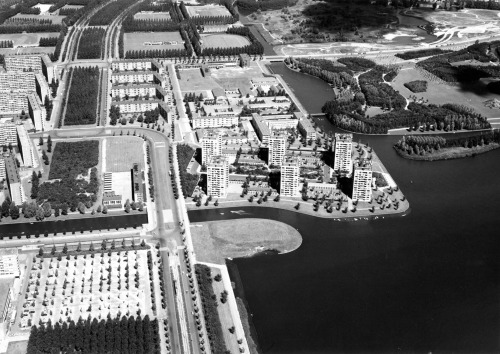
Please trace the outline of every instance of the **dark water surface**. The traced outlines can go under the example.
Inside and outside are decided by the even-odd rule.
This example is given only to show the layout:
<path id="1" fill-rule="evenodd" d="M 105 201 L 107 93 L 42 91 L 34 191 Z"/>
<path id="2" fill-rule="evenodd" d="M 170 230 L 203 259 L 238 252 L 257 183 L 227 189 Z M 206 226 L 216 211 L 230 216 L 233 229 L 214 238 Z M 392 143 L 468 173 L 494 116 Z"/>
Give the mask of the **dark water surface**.
<path id="1" fill-rule="evenodd" d="M 192 222 L 247 217 L 263 218 L 283 221 L 298 229 L 304 238 L 299 250 L 283 255 L 266 255 L 253 258 L 235 260 L 258 335 L 259 343 L 263 353 L 416 352 L 447 352 L 488 353 L 500 351 L 500 221 L 499 215 L 500 191 L 500 149 L 468 159 L 432 162 L 409 161 L 398 157 L 392 147 L 397 137 L 385 136 L 354 136 L 356 140 L 370 143 L 409 200 L 412 211 L 407 216 L 355 222 L 338 222 L 276 209 L 252 207 L 188 212 Z M 316 89 L 302 85 L 303 92 L 296 92 L 300 99 Z M 325 120 L 318 122 L 326 130 L 331 128 Z M 245 210 L 245 215 L 233 214 L 231 210 Z"/>

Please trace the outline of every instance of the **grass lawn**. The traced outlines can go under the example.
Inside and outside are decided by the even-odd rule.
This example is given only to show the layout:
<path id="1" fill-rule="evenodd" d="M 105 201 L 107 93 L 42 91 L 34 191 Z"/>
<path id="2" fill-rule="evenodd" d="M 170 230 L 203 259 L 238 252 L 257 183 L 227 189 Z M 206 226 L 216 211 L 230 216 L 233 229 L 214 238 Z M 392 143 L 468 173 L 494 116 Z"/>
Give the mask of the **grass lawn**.
<path id="1" fill-rule="evenodd" d="M 207 35 L 202 35 L 203 44 L 202 48 L 224 48 L 239 47 L 243 47 L 250 44 L 250 41 L 246 37 L 238 35 L 228 34 L 211 34 Z"/>
<path id="2" fill-rule="evenodd" d="M 488 118 L 500 116 L 500 110 L 488 108 L 484 105 L 484 101 L 495 98 L 498 96 L 487 91 L 485 83 L 481 81 L 469 88 L 463 88 L 459 86 L 455 86 L 429 81 L 419 70 L 413 69 L 400 70 L 396 78 L 390 84 L 395 90 L 399 91 L 402 96 L 407 98 L 413 94 L 419 98 L 427 99 L 429 103 L 441 105 L 447 103 L 462 104 L 474 108 L 476 112 L 481 114 Z M 403 84 L 415 80 L 421 80 L 428 81 L 427 91 L 422 93 L 415 94 L 403 85 Z"/>
<path id="3" fill-rule="evenodd" d="M 184 49 L 184 41 L 181 36 L 179 32 L 174 31 L 172 32 L 139 32 L 125 33 L 124 37 L 124 41 L 125 51 L 140 50 L 174 49 Z M 175 41 L 179 44 L 146 45 L 145 42 L 161 42 Z"/>
<path id="4" fill-rule="evenodd" d="M 189 69 L 187 70 L 181 70 L 179 84 L 182 92 L 187 92 L 202 91 L 207 90 L 211 90 L 217 87 L 221 87 L 217 83 L 212 77 L 212 75 L 206 75 L 204 78 L 201 74 L 200 69 Z"/>
<path id="5" fill-rule="evenodd" d="M 238 88 L 245 87 L 247 92 L 250 88 L 250 80 L 253 78 L 259 78 L 264 77 L 263 72 L 255 62 L 251 62 L 251 66 L 246 68 L 234 67 L 230 67 L 217 70 L 211 72 L 211 76 L 218 84 L 224 88 L 228 89 L 237 87 Z M 245 92 L 241 88 L 240 91 Z"/>
<path id="6" fill-rule="evenodd" d="M 104 172 L 125 172 L 133 168 L 133 163 L 139 163 L 140 169 L 144 169 L 143 139 L 136 137 L 107 137 L 105 149 L 106 151 L 106 167 Z"/>
<path id="7" fill-rule="evenodd" d="M 225 6 L 219 5 L 206 5 L 204 6 L 186 6 L 187 11 L 190 16 L 192 17 L 209 16 L 209 17 L 216 16 L 231 16 L 231 14 L 227 9 Z"/>
<path id="8" fill-rule="evenodd" d="M 0 54 L 4 55 L 13 54 L 19 55 L 22 54 L 49 54 L 49 55 L 53 53 L 55 49 L 55 47 L 26 47 L 22 48 L 0 48 Z"/>
<path id="9" fill-rule="evenodd" d="M 9 354 L 24 354 L 28 351 L 27 350 L 28 341 L 17 341 L 15 342 L 9 342 L 9 344 L 6 353 Z"/>
<path id="10" fill-rule="evenodd" d="M 277 250 L 281 252 L 288 252 L 294 250 L 300 246 L 302 239 L 298 231 L 286 224 L 270 220 L 254 219 L 240 219 L 236 220 L 231 220 L 217 221 L 205 223 L 193 223 L 191 229 L 193 242 L 196 254 L 197 260 L 204 262 L 223 264 L 225 258 L 229 257 L 234 258 L 251 256 L 264 250 Z"/>
<path id="11" fill-rule="evenodd" d="M 140 12 L 135 14 L 133 17 L 136 20 L 170 20 L 171 18 L 169 12 L 156 12 L 152 13 L 144 12 Z"/>
<path id="12" fill-rule="evenodd" d="M 40 38 L 45 37 L 58 37 L 60 33 L 56 32 L 43 32 L 41 33 L 26 33 L 4 34 L 0 34 L 0 41 L 11 40 L 15 46 L 38 45 Z"/>

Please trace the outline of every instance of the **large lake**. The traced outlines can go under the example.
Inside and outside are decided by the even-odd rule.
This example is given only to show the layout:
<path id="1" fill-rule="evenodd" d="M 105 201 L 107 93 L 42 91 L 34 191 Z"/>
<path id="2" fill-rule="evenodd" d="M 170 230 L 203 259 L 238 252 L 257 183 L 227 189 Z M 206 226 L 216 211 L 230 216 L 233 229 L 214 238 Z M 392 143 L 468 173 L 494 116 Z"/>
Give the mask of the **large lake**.
<path id="1" fill-rule="evenodd" d="M 262 351 L 266 353 L 296 353 L 379 352 L 498 352 L 500 348 L 500 221 L 499 216 L 500 194 L 500 150 L 466 159 L 435 162 L 408 161 L 398 157 L 391 146 L 397 138 L 388 136 L 359 136 L 354 139 L 368 142 L 373 147 L 409 200 L 412 209 L 408 216 L 356 222 L 336 222 L 281 210 L 252 207 L 219 210 L 191 211 L 189 215 L 192 222 L 245 217 L 265 218 L 286 222 L 299 230 L 304 239 L 300 249 L 285 255 L 269 255 L 235 260 L 242 282 Z M 321 86 L 305 85 L 303 80 L 302 86 L 293 86 L 299 98 L 313 95 Z M 317 123 L 330 130 L 329 123 L 321 119 Z M 230 210 L 245 210 L 245 215 L 233 214 Z"/>

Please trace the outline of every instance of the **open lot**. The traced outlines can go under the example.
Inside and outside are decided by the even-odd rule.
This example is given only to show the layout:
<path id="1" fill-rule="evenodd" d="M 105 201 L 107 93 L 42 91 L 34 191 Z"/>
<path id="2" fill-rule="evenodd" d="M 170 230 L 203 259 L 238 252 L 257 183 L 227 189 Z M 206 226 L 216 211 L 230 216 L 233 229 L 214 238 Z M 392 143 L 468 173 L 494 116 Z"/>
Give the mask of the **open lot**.
<path id="1" fill-rule="evenodd" d="M 250 41 L 246 37 L 237 35 L 229 34 L 211 34 L 205 35 L 201 35 L 203 42 L 202 48 L 224 48 L 239 47 L 243 47 L 250 44 Z"/>
<path id="2" fill-rule="evenodd" d="M 45 3 L 43 4 L 39 3 L 35 5 L 31 8 L 39 8 L 40 10 L 40 14 L 42 15 L 47 14 L 51 6 L 55 5 L 50 3 Z"/>
<path id="3" fill-rule="evenodd" d="M 204 78 L 201 74 L 200 69 L 189 69 L 187 70 L 181 70 L 180 73 L 181 78 L 179 81 L 181 91 L 186 92 L 190 92 L 211 90 L 217 87 L 221 87 L 217 83 L 210 75 L 206 75 Z"/>
<path id="4" fill-rule="evenodd" d="M 38 54 L 45 53 L 50 55 L 50 54 L 54 53 L 55 47 L 20 47 L 18 48 L 0 48 L 0 54 L 4 55 L 13 54 Z"/>
<path id="5" fill-rule="evenodd" d="M 14 16 L 10 18 L 13 19 L 26 19 L 47 20 L 51 20 L 53 25 L 54 24 L 61 24 L 63 19 L 67 16 L 51 15 L 41 15 L 23 14 L 19 14 L 19 13 Z"/>
<path id="6" fill-rule="evenodd" d="M 104 172 L 124 172 L 129 171 L 133 168 L 133 163 L 139 163 L 140 169 L 144 169 L 144 156 L 143 145 L 144 141 L 140 138 L 136 137 L 108 137 L 106 140 L 105 149 L 106 167 Z"/>
<path id="7" fill-rule="evenodd" d="M 142 11 L 144 12 L 139 12 L 135 14 L 134 14 L 133 18 L 136 20 L 169 20 L 171 19 L 170 14 L 169 12 L 150 12 Z"/>
<path id="8" fill-rule="evenodd" d="M 11 40 L 13 43 L 14 47 L 19 46 L 37 46 L 40 38 L 45 37 L 56 37 L 60 36 L 58 32 L 42 32 L 40 33 L 26 33 L 4 34 L 0 34 L 0 41 Z"/>
<path id="9" fill-rule="evenodd" d="M 90 318 L 104 319 L 109 315 L 116 317 L 119 313 L 123 315 L 136 315 L 139 310 L 142 316 L 146 315 L 153 316 L 150 286 L 150 280 L 148 276 L 147 255 L 147 250 L 125 251 L 118 252 L 120 245 L 116 251 L 97 252 L 92 255 L 86 254 L 47 258 L 36 258 L 29 272 L 29 280 L 24 295 L 22 312 L 17 314 L 19 328 L 29 328 L 31 324 L 72 320 L 76 322 L 80 318 Z"/>
<path id="10" fill-rule="evenodd" d="M 186 6 L 187 11 L 190 16 L 192 17 L 207 16 L 211 17 L 218 16 L 231 16 L 231 14 L 227 9 L 225 6 L 217 5 L 205 5 L 203 6 Z"/>
<path id="11" fill-rule="evenodd" d="M 229 67 L 211 71 L 211 77 L 221 86 L 226 89 L 236 88 L 235 87 L 239 88 L 242 93 L 247 92 L 250 88 L 250 80 L 253 78 L 259 78 L 264 76 L 258 65 L 254 62 L 251 62 L 251 66 L 243 68 L 239 67 Z"/>
<path id="12" fill-rule="evenodd" d="M 133 32 L 131 33 L 125 33 L 124 38 L 125 51 L 142 50 L 170 49 L 184 49 L 184 41 L 181 36 L 179 32 Z M 160 45 L 146 45 L 146 42 L 164 42 Z M 166 42 L 177 42 L 177 44 L 170 44 Z"/>
<path id="13" fill-rule="evenodd" d="M 484 81 L 480 81 L 469 87 L 455 86 L 437 82 L 429 81 L 420 70 L 414 69 L 400 70 L 398 75 L 390 84 L 395 90 L 399 91 L 403 97 L 407 98 L 411 95 L 428 101 L 428 103 L 441 105 L 447 103 L 461 104 L 472 107 L 477 112 L 488 118 L 500 116 L 500 109 L 492 109 L 485 106 L 483 102 L 498 97 L 494 94 L 487 91 Z M 428 87 L 426 92 L 414 94 L 409 89 L 404 86 L 404 83 L 417 80 L 423 80 L 428 81 Z"/>

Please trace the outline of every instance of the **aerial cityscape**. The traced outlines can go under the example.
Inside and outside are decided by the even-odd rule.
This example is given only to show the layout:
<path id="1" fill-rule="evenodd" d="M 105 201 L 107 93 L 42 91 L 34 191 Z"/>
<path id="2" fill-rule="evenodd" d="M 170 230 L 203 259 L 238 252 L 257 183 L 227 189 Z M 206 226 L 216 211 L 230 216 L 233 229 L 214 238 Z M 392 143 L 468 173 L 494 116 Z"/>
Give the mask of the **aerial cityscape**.
<path id="1" fill-rule="evenodd" d="M 500 353 L 500 273 L 497 205 L 500 200 L 500 0 L 67 0 L 0 0 L 0 319 L 0 353 L 19 354 L 58 353 L 154 353 L 169 354 L 439 352 Z"/>

